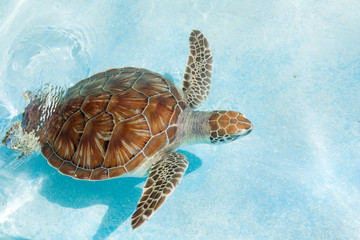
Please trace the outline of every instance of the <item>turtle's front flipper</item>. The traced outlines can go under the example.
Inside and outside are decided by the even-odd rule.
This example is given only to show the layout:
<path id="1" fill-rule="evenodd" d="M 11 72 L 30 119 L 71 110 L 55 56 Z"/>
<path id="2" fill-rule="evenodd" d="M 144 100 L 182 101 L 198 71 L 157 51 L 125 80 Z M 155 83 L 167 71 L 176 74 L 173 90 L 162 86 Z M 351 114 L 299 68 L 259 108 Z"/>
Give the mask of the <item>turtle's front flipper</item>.
<path id="1" fill-rule="evenodd" d="M 142 195 L 138 203 L 136 211 L 132 215 L 132 228 L 135 229 L 147 220 L 162 204 L 166 199 L 173 191 L 179 183 L 188 166 L 188 161 L 186 157 L 182 154 L 178 152 L 169 152 L 171 153 L 164 154 L 159 161 L 154 164 L 151 169 L 147 180 L 144 186 Z"/>
<path id="2" fill-rule="evenodd" d="M 195 108 L 201 105 L 205 100 L 210 91 L 213 60 L 209 45 L 206 38 L 201 32 L 197 30 L 193 30 L 191 34 L 189 39 L 190 43 L 190 52 L 188 60 L 183 79 L 183 92 L 188 105 L 192 108 Z"/>

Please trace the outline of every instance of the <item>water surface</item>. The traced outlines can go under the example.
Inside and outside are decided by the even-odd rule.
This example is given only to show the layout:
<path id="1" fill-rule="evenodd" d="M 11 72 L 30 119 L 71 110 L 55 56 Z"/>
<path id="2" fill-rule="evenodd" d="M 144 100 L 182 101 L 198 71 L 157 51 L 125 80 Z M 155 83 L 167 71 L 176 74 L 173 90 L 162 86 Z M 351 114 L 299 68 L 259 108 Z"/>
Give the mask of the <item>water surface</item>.
<path id="1" fill-rule="evenodd" d="M 188 36 L 193 29 L 199 29 L 207 36 L 213 53 L 214 65 L 212 89 L 208 99 L 200 110 L 229 109 L 243 112 L 254 124 L 253 132 L 240 140 L 224 145 L 195 145 L 182 148 L 192 163 L 190 169 L 178 188 L 153 217 L 136 231 L 130 229 L 130 216 L 136 205 L 145 179 L 117 179 L 101 182 L 83 182 L 61 175 L 38 153 L 22 161 L 16 161 L 17 153 L 0 146 L 0 237 L 19 239 L 275 239 L 360 239 L 360 80 L 360 2 L 355 0 L 345 1 L 219 1 L 109 1 L 4 1 L 0 5 L 0 136 L 16 120 L 26 105 L 21 95 L 27 90 L 34 90 L 47 83 L 67 87 L 88 76 L 114 67 L 133 66 L 146 68 L 169 76 L 180 87 L 188 53 Z"/>

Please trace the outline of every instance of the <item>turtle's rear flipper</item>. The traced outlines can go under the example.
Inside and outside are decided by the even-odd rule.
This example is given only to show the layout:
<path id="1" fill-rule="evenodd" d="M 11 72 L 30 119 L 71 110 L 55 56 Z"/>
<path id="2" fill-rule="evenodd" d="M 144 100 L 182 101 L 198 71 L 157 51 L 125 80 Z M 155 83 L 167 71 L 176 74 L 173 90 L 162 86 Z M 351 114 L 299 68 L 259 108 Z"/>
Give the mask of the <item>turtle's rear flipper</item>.
<path id="1" fill-rule="evenodd" d="M 183 79 L 183 93 L 188 105 L 192 108 L 195 108 L 199 106 L 205 101 L 207 96 L 209 93 L 211 85 L 211 80 L 213 60 L 209 45 L 206 38 L 201 32 L 197 30 L 193 30 L 191 34 L 189 39 L 190 43 L 190 52 L 188 58 L 188 60 Z"/>
<path id="2" fill-rule="evenodd" d="M 132 228 L 135 229 L 147 220 L 162 204 L 166 199 L 173 191 L 179 183 L 188 166 L 188 161 L 186 157 L 182 154 L 177 152 L 169 152 L 171 153 L 164 154 L 159 161 L 154 164 L 151 169 L 147 180 L 144 186 L 142 195 L 138 203 L 136 211 L 132 215 Z"/>

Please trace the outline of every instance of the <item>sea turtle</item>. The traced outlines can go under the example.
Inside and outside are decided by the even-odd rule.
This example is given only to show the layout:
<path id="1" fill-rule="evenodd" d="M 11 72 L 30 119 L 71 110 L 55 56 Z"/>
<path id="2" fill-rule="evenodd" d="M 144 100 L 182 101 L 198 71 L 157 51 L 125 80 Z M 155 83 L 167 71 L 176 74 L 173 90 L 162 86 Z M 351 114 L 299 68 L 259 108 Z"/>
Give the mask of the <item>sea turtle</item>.
<path id="1" fill-rule="evenodd" d="M 57 169 L 60 173 L 84 180 L 103 180 L 121 176 L 144 176 L 149 172 L 142 194 L 135 211 L 132 215 L 132 229 L 137 228 L 153 214 L 178 185 L 188 166 L 188 161 L 185 155 L 175 151 L 181 144 L 200 143 L 220 143 L 232 141 L 249 133 L 252 129 L 252 125 L 243 114 L 233 111 L 218 111 L 206 112 L 193 110 L 204 102 L 210 90 L 213 60 L 207 40 L 200 31 L 194 30 L 190 36 L 190 52 L 183 80 L 182 91 L 179 91 L 169 79 L 161 75 L 145 69 L 129 67 L 108 70 L 94 75 L 79 82 L 65 92 L 54 91 L 58 94 L 40 92 L 36 93 L 26 92 L 25 96 L 30 102 L 22 115 L 22 122 L 15 122 L 3 138 L 3 144 L 14 150 L 22 150 L 22 156 L 35 151 L 38 146 L 50 165 Z"/>

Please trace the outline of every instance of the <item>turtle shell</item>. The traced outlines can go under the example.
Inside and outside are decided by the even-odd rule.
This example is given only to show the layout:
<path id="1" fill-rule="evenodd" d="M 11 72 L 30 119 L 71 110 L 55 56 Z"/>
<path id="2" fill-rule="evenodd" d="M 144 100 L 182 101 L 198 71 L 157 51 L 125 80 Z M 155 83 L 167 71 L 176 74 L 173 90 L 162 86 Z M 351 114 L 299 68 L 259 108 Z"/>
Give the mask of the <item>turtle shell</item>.
<path id="1" fill-rule="evenodd" d="M 159 74 L 154 73 L 148 70 L 127 67 L 129 68 L 111 69 L 105 72 L 101 72 L 79 82 L 68 90 L 55 113 L 53 114 L 43 137 L 41 151 L 51 165 L 56 168 L 62 173 L 78 179 L 93 180 L 101 180 L 116 177 L 135 170 L 160 150 L 173 142 L 177 128 L 176 124 L 179 114 L 185 109 L 185 104 L 175 86 L 170 80 Z"/>

